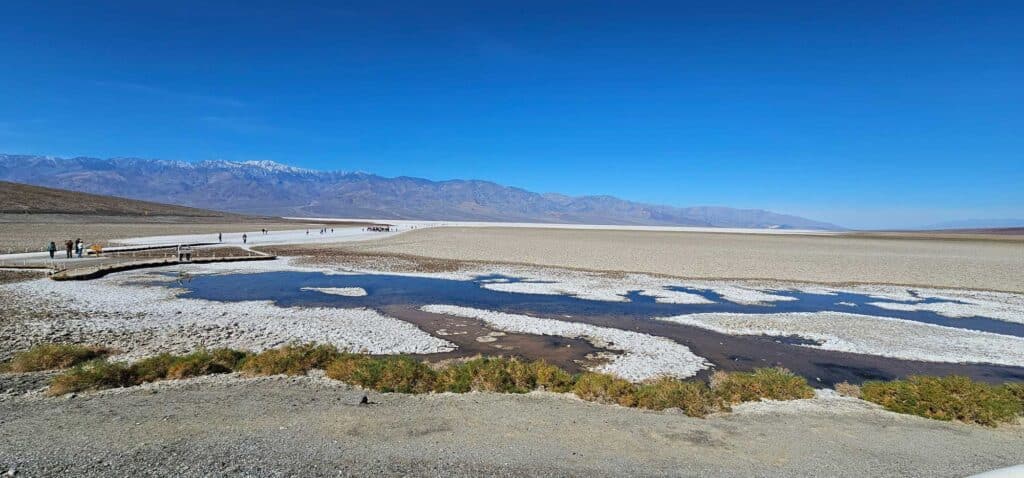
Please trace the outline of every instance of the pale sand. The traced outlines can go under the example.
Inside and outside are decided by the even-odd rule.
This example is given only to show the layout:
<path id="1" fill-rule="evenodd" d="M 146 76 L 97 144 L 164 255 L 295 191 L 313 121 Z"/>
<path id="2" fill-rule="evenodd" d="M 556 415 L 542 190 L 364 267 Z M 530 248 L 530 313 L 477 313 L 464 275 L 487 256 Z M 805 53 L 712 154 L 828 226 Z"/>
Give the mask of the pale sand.
<path id="1" fill-rule="evenodd" d="M 607 271 L 641 272 L 691 278 L 748 279 L 811 282 L 831 284 L 873 283 L 946 288 L 960 288 L 1024 292 L 1024 241 L 962 240 L 793 235 L 764 235 L 717 233 L 507 228 L 469 228 L 448 227 L 416 230 L 382 240 L 344 246 L 352 250 L 408 254 L 442 259 L 503 262 Z"/>

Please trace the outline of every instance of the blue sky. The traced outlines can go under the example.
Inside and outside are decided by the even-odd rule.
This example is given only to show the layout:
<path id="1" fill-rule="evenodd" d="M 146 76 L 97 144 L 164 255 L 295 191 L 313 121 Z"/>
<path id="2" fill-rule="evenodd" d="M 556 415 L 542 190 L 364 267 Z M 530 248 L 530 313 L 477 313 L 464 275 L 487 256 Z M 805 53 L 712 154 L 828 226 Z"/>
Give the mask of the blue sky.
<path id="1" fill-rule="evenodd" d="M 316 169 L 360 170 L 391 176 L 486 179 L 538 191 L 611 195 L 655 203 L 767 208 L 858 227 L 905 227 L 965 218 L 1024 217 L 1024 1 L 821 2 L 397 2 L 165 2 L 51 2 L 5 1 L 0 43 L 0 152 L 73 156 L 130 156 L 167 159 L 268 159 Z"/>

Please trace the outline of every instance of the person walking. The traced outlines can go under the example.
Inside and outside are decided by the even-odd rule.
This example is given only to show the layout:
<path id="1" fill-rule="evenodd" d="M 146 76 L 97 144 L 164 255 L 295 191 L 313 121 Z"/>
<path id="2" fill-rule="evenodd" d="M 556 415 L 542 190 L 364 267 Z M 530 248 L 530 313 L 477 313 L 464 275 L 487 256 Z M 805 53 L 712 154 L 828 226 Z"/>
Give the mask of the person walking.
<path id="1" fill-rule="evenodd" d="M 75 252 L 78 258 L 82 258 L 84 246 L 84 244 L 81 238 L 77 238 L 75 242 Z"/>
<path id="2" fill-rule="evenodd" d="M 57 249 L 56 245 L 54 241 L 50 241 L 48 248 L 49 255 L 51 260 L 54 259 L 56 249 Z"/>
<path id="3" fill-rule="evenodd" d="M 218 242 L 222 242 L 222 233 L 218 233 Z"/>
<path id="4" fill-rule="evenodd" d="M 73 256 L 73 249 L 74 243 L 70 239 L 65 242 L 66 256 L 66 258 L 71 259 Z"/>
<path id="5" fill-rule="evenodd" d="M 243 233 L 242 237 L 243 241 L 243 244 L 247 243 L 247 235 Z"/>

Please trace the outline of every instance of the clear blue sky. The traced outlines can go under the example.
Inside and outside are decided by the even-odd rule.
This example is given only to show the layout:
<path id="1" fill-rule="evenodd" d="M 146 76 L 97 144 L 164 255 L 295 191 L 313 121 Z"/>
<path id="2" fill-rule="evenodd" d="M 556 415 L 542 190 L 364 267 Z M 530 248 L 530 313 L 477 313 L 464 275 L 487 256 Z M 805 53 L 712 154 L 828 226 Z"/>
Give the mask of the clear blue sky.
<path id="1" fill-rule="evenodd" d="M 520 2 L 370 2 L 340 6 L 341 2 L 164 2 L 4 2 L 0 44 L 0 152 L 73 156 L 130 156 L 167 159 L 269 159 L 301 166 L 432 178 L 481 178 L 538 191 L 611 195 L 654 203 L 768 208 L 858 227 L 896 227 L 967 218 L 1024 217 L 1024 1 L 818 2 Z"/>

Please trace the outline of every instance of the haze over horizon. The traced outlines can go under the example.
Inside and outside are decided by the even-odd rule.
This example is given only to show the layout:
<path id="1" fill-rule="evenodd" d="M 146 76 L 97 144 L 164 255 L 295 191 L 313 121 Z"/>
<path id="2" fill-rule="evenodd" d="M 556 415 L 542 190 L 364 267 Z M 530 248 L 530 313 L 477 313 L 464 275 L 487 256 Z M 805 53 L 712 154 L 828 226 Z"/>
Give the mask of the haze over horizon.
<path id="1" fill-rule="evenodd" d="M 316 170 L 357 170 L 387 176 L 485 180 L 535 191 L 579 195 L 605 194 L 640 202 L 678 206 L 712 205 L 773 210 L 857 228 L 907 228 L 961 220 L 1024 218 L 1024 65 L 1024 5 L 1016 2 L 862 2 L 855 4 L 728 2 L 711 6 L 693 3 L 462 3 L 358 5 L 339 8 L 323 2 L 294 7 L 243 3 L 148 5 L 114 2 L 102 7 L 57 2 L 6 6 L 0 60 L 8 67 L 0 79 L 0 152 L 62 156 L 127 157 L 187 160 L 268 160 Z"/>

